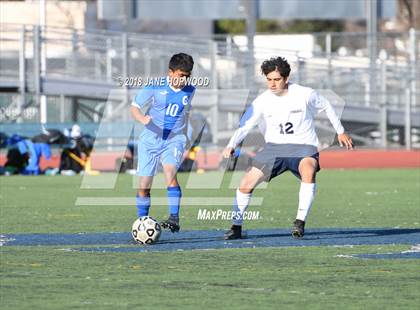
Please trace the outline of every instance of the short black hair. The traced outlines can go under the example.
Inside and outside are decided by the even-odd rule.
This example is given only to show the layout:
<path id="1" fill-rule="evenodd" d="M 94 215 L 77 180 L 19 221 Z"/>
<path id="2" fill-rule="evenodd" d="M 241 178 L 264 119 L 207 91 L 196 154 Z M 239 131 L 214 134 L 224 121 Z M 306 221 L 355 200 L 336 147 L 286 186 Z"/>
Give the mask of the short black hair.
<path id="1" fill-rule="evenodd" d="M 289 76 L 291 69 L 289 64 L 285 58 L 281 57 L 273 57 L 269 59 L 264 61 L 261 66 L 261 70 L 264 75 L 268 75 L 271 72 L 275 71 L 279 71 L 281 76 L 285 78 Z"/>
<path id="2" fill-rule="evenodd" d="M 189 55 L 184 53 L 177 53 L 179 54 L 174 54 L 171 58 L 169 62 L 169 69 L 173 71 L 180 70 L 184 72 L 191 72 L 193 68 L 194 64 L 193 58 Z"/>

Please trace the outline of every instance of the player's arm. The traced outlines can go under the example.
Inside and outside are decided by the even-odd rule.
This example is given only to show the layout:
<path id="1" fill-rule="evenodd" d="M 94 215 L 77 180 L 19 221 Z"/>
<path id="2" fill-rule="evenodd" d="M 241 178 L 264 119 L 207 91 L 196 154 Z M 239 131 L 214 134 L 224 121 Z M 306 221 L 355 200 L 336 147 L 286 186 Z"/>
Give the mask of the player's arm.
<path id="1" fill-rule="evenodd" d="M 144 115 L 139 108 L 133 105 L 130 107 L 130 111 L 133 118 L 137 121 L 143 124 L 143 125 L 147 125 L 151 120 L 152 119 L 151 116 L 147 115 Z"/>
<path id="2" fill-rule="evenodd" d="M 338 134 L 338 141 L 341 147 L 345 147 L 344 146 L 349 150 L 352 150 L 353 148 L 353 143 L 351 137 L 345 133 L 341 133 L 343 134 Z"/>
<path id="3" fill-rule="evenodd" d="M 141 109 L 147 105 L 148 104 L 153 102 L 153 89 L 147 87 L 145 88 L 140 90 L 132 102 L 130 109 L 131 114 L 134 119 L 144 125 L 146 125 L 152 120 L 151 116 L 147 115 L 144 114 Z"/>
<path id="4" fill-rule="evenodd" d="M 224 158 L 229 158 L 233 154 L 235 149 L 243 140 L 247 135 L 252 128 L 256 126 L 262 115 L 262 112 L 258 104 L 254 101 L 251 105 L 246 111 L 243 116 L 240 123 L 241 123 L 240 127 L 234 133 L 226 147 L 223 151 L 222 154 Z"/>
<path id="5" fill-rule="evenodd" d="M 344 127 L 343 127 L 332 106 L 328 100 L 324 97 L 315 92 L 313 92 L 310 98 L 310 104 L 319 112 L 324 110 L 326 114 L 337 134 L 338 141 L 341 147 L 345 147 L 348 149 L 353 149 L 353 143 L 351 137 L 345 133 Z"/>

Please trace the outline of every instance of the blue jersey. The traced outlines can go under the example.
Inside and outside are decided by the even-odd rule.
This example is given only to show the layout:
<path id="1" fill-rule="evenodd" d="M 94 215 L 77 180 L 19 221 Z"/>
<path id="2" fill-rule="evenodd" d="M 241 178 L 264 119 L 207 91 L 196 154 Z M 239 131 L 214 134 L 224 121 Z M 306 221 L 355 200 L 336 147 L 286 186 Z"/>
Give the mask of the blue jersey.
<path id="1" fill-rule="evenodd" d="M 48 161 L 51 157 L 51 152 L 50 145 L 45 143 L 34 143 L 30 140 L 24 140 L 17 143 L 18 150 L 22 154 L 29 153 L 29 158 L 28 165 L 25 167 L 24 174 L 33 174 L 37 175 L 40 173 L 40 169 L 39 165 L 41 156 L 44 156 Z"/>
<path id="2" fill-rule="evenodd" d="M 168 79 L 162 78 L 163 83 L 147 86 L 140 90 L 135 97 L 132 105 L 142 108 L 149 104 L 151 105 L 146 114 L 152 117 L 152 120 L 146 127 L 151 130 L 155 131 L 160 130 L 164 136 L 170 134 L 168 133 L 177 134 L 182 133 L 186 126 L 187 122 L 187 114 L 191 107 L 191 101 L 195 91 L 195 86 L 187 85 L 181 89 L 174 89 L 168 84 Z"/>

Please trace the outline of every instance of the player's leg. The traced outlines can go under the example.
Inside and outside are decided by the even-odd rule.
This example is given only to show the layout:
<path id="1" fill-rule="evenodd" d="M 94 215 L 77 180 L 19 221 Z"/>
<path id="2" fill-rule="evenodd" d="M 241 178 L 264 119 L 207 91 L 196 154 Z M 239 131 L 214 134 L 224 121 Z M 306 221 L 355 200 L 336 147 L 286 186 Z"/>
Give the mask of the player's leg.
<path id="1" fill-rule="evenodd" d="M 178 182 L 176 174 L 178 168 L 174 165 L 164 164 L 163 167 L 165 179 L 167 187 L 168 206 L 168 210 L 169 216 L 174 217 L 179 217 L 180 202 L 182 196 L 182 192 Z"/>
<path id="2" fill-rule="evenodd" d="M 162 155 L 162 161 L 166 184 L 167 186 L 168 208 L 169 218 L 161 223 L 162 227 L 170 229 L 173 233 L 180 230 L 179 222 L 179 217 L 180 203 L 182 195 L 182 192 L 178 182 L 176 174 L 182 162 L 185 148 L 186 140 L 185 136 L 179 135 L 167 140 Z"/>
<path id="3" fill-rule="evenodd" d="M 150 206 L 151 204 L 150 191 L 152 184 L 153 180 L 153 176 L 141 176 L 139 179 L 139 187 L 136 198 L 136 204 L 138 215 L 138 217 L 147 216 L 149 213 Z"/>
<path id="4" fill-rule="evenodd" d="M 164 174 L 167 187 L 168 207 L 169 218 L 161 223 L 163 227 L 169 229 L 173 232 L 179 231 L 180 228 L 179 223 L 179 215 L 180 203 L 182 195 L 182 192 L 177 179 L 176 174 L 178 169 L 176 165 L 168 164 L 164 164 L 163 167 Z"/>
<path id="5" fill-rule="evenodd" d="M 265 179 L 265 175 L 260 169 L 256 167 L 252 167 L 244 176 L 241 180 L 239 188 L 236 191 L 236 195 L 233 207 L 234 216 L 232 226 L 230 230 L 226 232 L 224 238 L 227 239 L 238 239 L 242 237 L 242 233 L 243 215 L 247 208 L 251 199 L 253 190 Z"/>
<path id="6" fill-rule="evenodd" d="M 151 202 L 150 191 L 155 173 L 156 171 L 160 154 L 160 142 L 158 137 L 153 133 L 145 130 L 141 133 L 138 145 L 138 156 L 137 170 L 136 174 L 140 177 L 139 182 L 139 188 L 136 197 L 136 205 L 139 217 L 148 215 Z"/>
<path id="7" fill-rule="evenodd" d="M 315 196 L 316 188 L 316 174 L 319 169 L 318 159 L 311 157 L 304 157 L 300 162 L 298 168 L 299 174 L 301 178 L 301 184 L 299 194 L 299 202 L 297 214 L 296 218 L 292 232 L 293 237 L 299 238 L 303 237 L 304 233 L 305 222 L 311 208 Z"/>
<path id="8" fill-rule="evenodd" d="M 277 155 L 278 151 L 275 145 L 270 144 L 266 144 L 262 150 L 257 153 L 253 160 L 252 167 L 241 180 L 240 185 L 236 192 L 235 201 L 233 207 L 234 215 L 233 224 L 230 230 L 225 235 L 225 239 L 234 239 L 241 238 L 242 225 L 243 221 L 243 215 L 247 208 L 251 199 L 253 190 L 263 181 L 268 181 L 272 178 L 275 177 L 285 171 L 283 160 L 278 160 Z"/>

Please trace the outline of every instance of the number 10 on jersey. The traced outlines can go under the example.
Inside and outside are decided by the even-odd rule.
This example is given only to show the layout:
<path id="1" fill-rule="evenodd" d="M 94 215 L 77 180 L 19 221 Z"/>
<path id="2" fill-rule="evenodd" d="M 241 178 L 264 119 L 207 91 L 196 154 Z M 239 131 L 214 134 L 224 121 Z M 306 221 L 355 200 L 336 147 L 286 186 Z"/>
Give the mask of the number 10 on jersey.
<path id="1" fill-rule="evenodd" d="M 166 109 L 165 115 L 168 115 L 174 117 L 177 115 L 179 109 L 179 105 L 172 103 L 171 105 L 170 103 Z"/>

